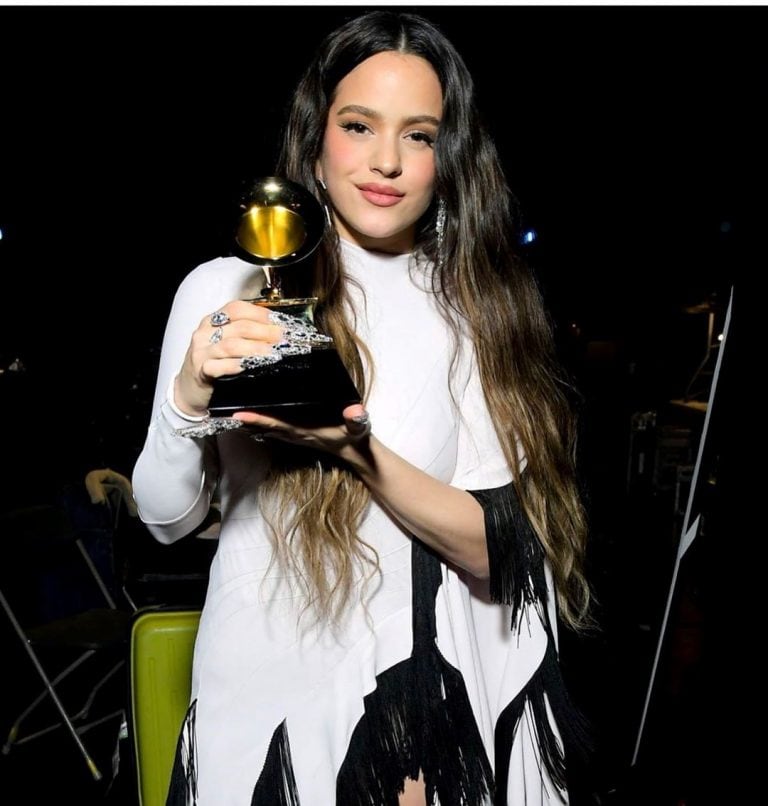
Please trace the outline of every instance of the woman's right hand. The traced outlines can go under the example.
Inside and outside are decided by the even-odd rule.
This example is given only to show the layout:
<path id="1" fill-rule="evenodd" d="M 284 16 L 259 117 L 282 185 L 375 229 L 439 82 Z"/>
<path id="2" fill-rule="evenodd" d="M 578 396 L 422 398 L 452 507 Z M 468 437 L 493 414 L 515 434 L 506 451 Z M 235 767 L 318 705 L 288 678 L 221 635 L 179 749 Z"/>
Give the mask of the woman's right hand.
<path id="1" fill-rule="evenodd" d="M 242 373 L 241 359 L 246 356 L 267 355 L 271 352 L 272 345 L 281 341 L 283 333 L 282 327 L 270 323 L 268 309 L 243 300 L 236 300 L 226 304 L 215 313 L 225 313 L 229 321 L 219 326 L 212 323 L 212 313 L 203 318 L 193 335 L 180 372 L 175 381 L 174 390 L 174 403 L 181 411 L 192 416 L 206 416 L 215 378 Z"/>

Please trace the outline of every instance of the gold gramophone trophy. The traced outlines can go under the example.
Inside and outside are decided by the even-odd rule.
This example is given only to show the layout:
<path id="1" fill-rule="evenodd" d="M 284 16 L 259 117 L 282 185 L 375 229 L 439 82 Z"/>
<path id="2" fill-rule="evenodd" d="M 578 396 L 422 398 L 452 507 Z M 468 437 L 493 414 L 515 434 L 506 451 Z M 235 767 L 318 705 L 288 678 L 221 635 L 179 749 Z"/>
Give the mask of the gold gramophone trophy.
<path id="1" fill-rule="evenodd" d="M 270 309 L 272 321 L 284 328 L 285 340 L 274 347 L 271 356 L 243 358 L 244 372 L 219 379 L 215 382 L 209 410 L 212 417 L 227 417 L 238 411 L 254 411 L 272 415 L 284 420 L 304 424 L 328 424 L 342 421 L 341 411 L 350 404 L 360 402 L 360 396 L 329 337 L 318 332 L 313 323 L 313 312 L 317 297 L 282 297 L 282 270 L 308 257 L 321 241 L 326 223 L 326 213 L 315 197 L 301 185 L 278 177 L 265 177 L 253 181 L 241 200 L 235 239 L 237 255 L 262 269 L 267 283 L 260 296 L 249 301 Z"/>

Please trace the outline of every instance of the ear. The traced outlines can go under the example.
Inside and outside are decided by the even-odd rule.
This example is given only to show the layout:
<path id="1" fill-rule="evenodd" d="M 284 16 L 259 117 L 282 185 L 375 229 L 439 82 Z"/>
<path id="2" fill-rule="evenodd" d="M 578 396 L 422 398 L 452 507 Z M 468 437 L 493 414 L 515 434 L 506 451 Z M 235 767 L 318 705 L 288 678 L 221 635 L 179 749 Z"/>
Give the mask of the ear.
<path id="1" fill-rule="evenodd" d="M 323 174 L 320 157 L 318 158 L 315 164 L 315 174 L 316 180 L 320 186 L 324 191 L 328 189 L 323 178 Z"/>

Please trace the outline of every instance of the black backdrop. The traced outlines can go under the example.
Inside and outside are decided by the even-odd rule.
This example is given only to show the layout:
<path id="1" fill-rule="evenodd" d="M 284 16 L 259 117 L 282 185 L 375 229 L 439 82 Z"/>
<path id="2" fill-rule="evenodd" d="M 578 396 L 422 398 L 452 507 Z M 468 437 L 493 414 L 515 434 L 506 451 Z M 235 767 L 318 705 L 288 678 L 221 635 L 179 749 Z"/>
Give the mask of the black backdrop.
<path id="1" fill-rule="evenodd" d="M 0 8 L 0 68 L 3 74 L 1 187 L 3 351 L 36 343 L 48 345 L 52 327 L 62 357 L 82 348 L 84 339 L 115 346 L 155 342 L 174 287 L 195 262 L 228 250 L 227 208 L 240 178 L 271 171 L 278 134 L 291 89 L 319 38 L 359 8 L 293 7 Z M 651 300 L 697 298 L 724 284 L 744 212 L 744 195 L 757 153 L 756 54 L 751 45 L 766 17 L 756 8 L 494 7 L 424 7 L 456 43 L 476 77 L 483 116 L 494 134 L 527 222 L 540 233 L 533 259 L 556 315 L 577 315 L 603 335 L 612 335 Z M 20 306 L 44 312 L 48 325 L 18 329 L 12 312 Z M 83 319 L 83 294 L 91 289 L 98 296 Z"/>
<path id="2" fill-rule="evenodd" d="M 354 7 L 237 7 L 0 7 L 0 73 L 4 78 L 0 107 L 0 370 L 19 356 L 27 368 L 27 391 L 41 420 L 86 416 L 93 431 L 117 435 L 116 422 L 143 420 L 164 323 L 176 285 L 195 264 L 230 250 L 232 205 L 242 178 L 272 172 L 277 142 L 291 90 L 319 37 L 362 9 Z M 761 8 L 523 7 L 453 7 L 422 8 L 455 42 L 476 78 L 481 112 L 498 145 L 525 222 L 539 233 L 529 252 L 563 343 L 576 333 L 580 344 L 605 339 L 627 347 L 648 397 L 681 393 L 661 386 L 683 382 L 699 354 L 679 357 L 689 335 L 675 330 L 680 305 L 695 303 L 729 286 L 736 270 L 750 259 L 744 243 L 748 197 L 757 158 L 760 60 L 753 45 L 766 18 Z M 30 403 L 3 389 L 3 408 L 28 413 Z M 140 437 L 131 434 L 129 453 Z"/>
<path id="3" fill-rule="evenodd" d="M 81 479 L 85 469 L 107 465 L 129 474 L 146 427 L 157 355 L 174 289 L 195 263 L 229 251 L 232 202 L 242 178 L 271 172 L 279 132 L 292 87 L 318 39 L 360 8 L 314 7 L 0 8 L 0 370 L 0 459 L 6 470 L 0 506 L 41 497 L 63 479 Z M 750 200 L 765 194 L 758 173 L 764 157 L 765 58 L 760 52 L 766 12 L 756 7 L 472 7 L 422 8 L 455 42 L 476 78 L 482 114 L 494 135 L 527 225 L 540 236 L 528 253 L 553 315 L 561 346 L 586 395 L 595 545 L 594 576 L 607 612 L 617 600 L 625 609 L 637 590 L 650 602 L 649 579 L 636 571 L 658 563 L 648 552 L 646 532 L 632 538 L 623 514 L 609 509 L 623 488 L 629 413 L 681 395 L 704 346 L 703 319 L 681 312 L 716 295 L 724 304 L 730 284 L 759 257 L 747 236 L 753 221 Z M 624 765 L 639 711 L 629 698 L 614 700 L 605 693 L 635 677 L 635 701 L 645 693 L 646 666 L 594 663 L 586 676 L 608 724 L 621 722 L 622 743 L 608 727 L 606 743 Z M 21 357 L 26 373 L 6 369 Z M 668 579 L 658 571 L 661 602 Z M 588 354 L 600 360 L 588 368 L 582 358 Z"/>

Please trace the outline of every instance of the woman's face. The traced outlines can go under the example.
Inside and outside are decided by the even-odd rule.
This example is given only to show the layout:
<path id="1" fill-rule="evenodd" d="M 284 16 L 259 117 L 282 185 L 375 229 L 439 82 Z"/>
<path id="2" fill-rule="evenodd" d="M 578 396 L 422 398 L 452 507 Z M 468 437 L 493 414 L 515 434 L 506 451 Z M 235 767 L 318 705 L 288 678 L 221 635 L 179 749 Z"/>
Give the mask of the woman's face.
<path id="1" fill-rule="evenodd" d="M 421 57 L 388 51 L 374 55 L 361 63 L 338 84 L 329 112 L 317 174 L 326 183 L 339 236 L 365 248 L 394 253 L 408 252 L 413 248 L 416 223 L 431 204 L 435 175 L 434 146 L 442 111 L 442 92 L 438 77 L 429 63 Z"/>

